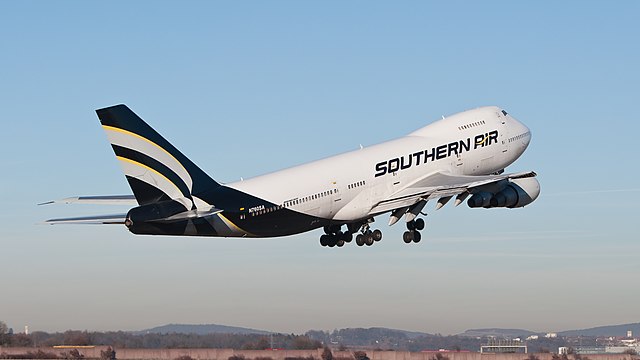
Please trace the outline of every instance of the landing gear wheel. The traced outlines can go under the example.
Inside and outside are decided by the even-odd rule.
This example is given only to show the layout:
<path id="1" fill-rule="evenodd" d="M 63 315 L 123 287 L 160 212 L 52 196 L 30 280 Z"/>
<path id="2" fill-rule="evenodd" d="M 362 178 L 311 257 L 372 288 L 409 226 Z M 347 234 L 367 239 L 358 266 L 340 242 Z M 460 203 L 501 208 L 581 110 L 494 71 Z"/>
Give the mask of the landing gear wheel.
<path id="1" fill-rule="evenodd" d="M 323 247 L 328 246 L 329 242 L 329 235 L 322 235 L 320 238 L 320 243 Z"/>
<path id="2" fill-rule="evenodd" d="M 380 241 L 382 238 L 382 232 L 379 230 L 377 229 L 372 232 L 373 241 L 374 240 L 376 242 Z"/>
<path id="3" fill-rule="evenodd" d="M 364 239 L 364 235 L 360 234 L 359 233 L 356 237 L 356 244 L 359 246 L 363 246 L 365 242 Z"/>
<path id="4" fill-rule="evenodd" d="M 330 225 L 327 225 L 323 227 L 325 234 L 321 235 L 320 239 L 320 243 L 322 246 L 335 247 L 335 246 L 342 247 L 346 243 L 351 242 L 353 238 L 353 233 L 349 230 L 342 232 L 341 229 L 342 225 L 338 224 L 334 224 Z"/>
<path id="5" fill-rule="evenodd" d="M 405 231 L 403 234 L 403 241 L 408 244 L 412 242 L 413 240 L 413 233 L 410 231 Z"/>
<path id="6" fill-rule="evenodd" d="M 423 230 L 425 226 L 425 221 L 421 218 L 414 220 L 414 224 L 415 230 Z"/>
<path id="7" fill-rule="evenodd" d="M 414 231 L 413 234 L 413 242 L 416 243 L 420 242 L 421 240 L 421 233 L 417 231 Z"/>
<path id="8" fill-rule="evenodd" d="M 408 222 L 407 221 L 406 226 L 409 231 L 413 231 L 415 228 L 415 224 L 416 226 L 415 220 L 414 222 L 413 220 Z"/>
<path id="9" fill-rule="evenodd" d="M 368 247 L 369 246 L 373 245 L 374 241 L 373 236 L 370 234 L 369 234 L 365 236 L 365 243 Z"/>

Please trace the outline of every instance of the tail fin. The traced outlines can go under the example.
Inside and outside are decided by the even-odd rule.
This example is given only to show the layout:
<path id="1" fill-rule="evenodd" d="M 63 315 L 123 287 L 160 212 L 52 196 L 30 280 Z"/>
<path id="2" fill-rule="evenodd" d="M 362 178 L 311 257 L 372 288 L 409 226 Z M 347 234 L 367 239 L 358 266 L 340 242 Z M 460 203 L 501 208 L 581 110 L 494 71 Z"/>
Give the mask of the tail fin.
<path id="1" fill-rule="evenodd" d="M 117 157 L 121 164 L 127 179 L 137 201 L 140 205 L 144 205 L 172 199 L 180 201 L 189 210 L 194 208 L 192 195 L 220 185 L 199 168 L 146 123 L 125 105 L 118 105 L 96 110 L 98 116 Z"/>

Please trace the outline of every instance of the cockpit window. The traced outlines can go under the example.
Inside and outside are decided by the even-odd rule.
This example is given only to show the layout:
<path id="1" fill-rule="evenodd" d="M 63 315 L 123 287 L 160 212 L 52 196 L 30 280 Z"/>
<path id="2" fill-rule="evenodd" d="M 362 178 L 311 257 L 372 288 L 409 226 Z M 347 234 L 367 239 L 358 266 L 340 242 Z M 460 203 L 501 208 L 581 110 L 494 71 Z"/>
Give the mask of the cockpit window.
<path id="1" fill-rule="evenodd" d="M 501 111 L 503 114 L 503 115 L 507 116 L 508 114 L 505 110 L 501 110 Z"/>

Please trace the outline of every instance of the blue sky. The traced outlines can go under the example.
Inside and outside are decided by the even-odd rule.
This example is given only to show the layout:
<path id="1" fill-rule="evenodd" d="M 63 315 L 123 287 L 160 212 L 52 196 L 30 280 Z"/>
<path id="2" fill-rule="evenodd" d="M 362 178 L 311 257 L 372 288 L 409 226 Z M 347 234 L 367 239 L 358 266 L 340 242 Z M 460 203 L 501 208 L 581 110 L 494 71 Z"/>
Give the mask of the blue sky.
<path id="1" fill-rule="evenodd" d="M 453 2 L 285 2 L 60 2 L 0 2 L 0 104 L 2 108 L 0 209 L 0 318 L 15 329 L 48 330 L 82 329 L 95 330 L 140 329 L 167 323 L 218 323 L 287 332 L 350 327 L 382 326 L 446 334 L 476 327 L 513 327 L 550 331 L 640 321 L 638 277 L 640 273 L 637 206 L 640 201 L 637 135 L 640 130 L 637 107 L 640 96 L 639 2 L 513 2 L 509 1 Z M 230 182 L 401 136 L 445 115 L 484 105 L 500 105 L 531 128 L 534 137 L 528 150 L 508 171 L 536 170 L 543 194 L 532 206 L 518 210 L 446 208 L 428 216 L 421 244 L 408 246 L 401 241 L 402 227 L 386 227 L 387 216 L 376 219 L 386 238 L 371 248 L 322 249 L 318 243 L 319 231 L 277 239 L 230 239 L 133 236 L 124 227 L 38 226 L 39 221 L 53 217 L 119 212 L 127 209 L 86 206 L 35 206 L 40 202 L 74 195 L 121 194 L 130 192 L 93 110 L 124 102 L 217 180 Z"/>

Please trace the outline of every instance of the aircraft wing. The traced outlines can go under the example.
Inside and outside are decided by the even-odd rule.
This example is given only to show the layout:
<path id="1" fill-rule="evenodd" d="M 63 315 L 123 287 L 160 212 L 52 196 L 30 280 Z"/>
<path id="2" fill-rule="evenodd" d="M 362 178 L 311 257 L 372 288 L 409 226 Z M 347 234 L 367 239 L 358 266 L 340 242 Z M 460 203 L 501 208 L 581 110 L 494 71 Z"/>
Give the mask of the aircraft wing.
<path id="1" fill-rule="evenodd" d="M 72 204 L 85 204 L 108 205 L 138 205 L 134 195 L 107 195 L 103 196 L 79 196 L 71 197 L 59 200 L 50 201 L 38 204 L 38 205 L 59 204 L 57 203 Z"/>
<path id="2" fill-rule="evenodd" d="M 392 195 L 379 202 L 372 208 L 371 213 L 378 214 L 413 205 L 420 201 L 452 196 L 464 193 L 472 193 L 473 189 L 506 180 L 531 177 L 535 177 L 536 173 L 532 171 L 526 172 L 495 175 L 481 175 L 477 176 L 455 175 L 440 172 L 432 173 L 409 184 L 393 193 Z"/>

